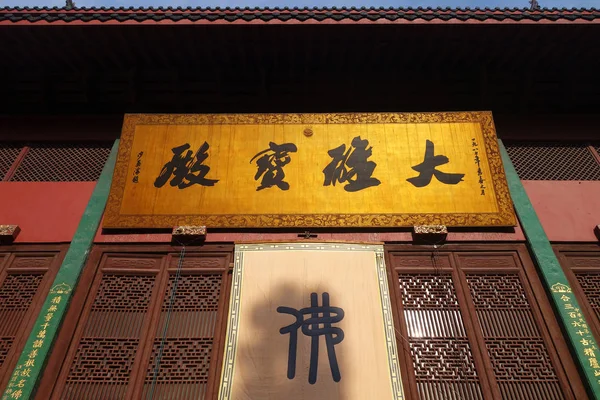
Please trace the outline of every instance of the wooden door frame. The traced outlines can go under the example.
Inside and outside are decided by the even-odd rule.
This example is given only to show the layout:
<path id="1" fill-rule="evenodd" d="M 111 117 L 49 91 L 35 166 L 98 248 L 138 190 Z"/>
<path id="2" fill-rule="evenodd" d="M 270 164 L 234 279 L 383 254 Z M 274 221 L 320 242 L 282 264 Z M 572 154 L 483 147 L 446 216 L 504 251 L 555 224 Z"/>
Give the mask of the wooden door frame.
<path id="1" fill-rule="evenodd" d="M 100 266 L 104 257 L 110 254 L 153 255 L 161 255 L 163 259 L 159 270 L 168 269 L 169 254 L 181 252 L 182 247 L 168 244 L 95 244 L 92 248 L 90 255 L 83 270 L 59 333 L 41 378 L 40 384 L 34 398 L 44 400 L 51 396 L 55 397 L 60 395 L 59 390 L 61 385 L 57 385 L 60 379 L 67 372 L 64 363 L 70 354 L 71 345 L 77 331 L 83 329 L 79 324 L 84 315 L 86 303 L 93 300 L 96 291 L 90 292 L 92 285 L 97 278 Z M 220 370 L 222 363 L 224 338 L 220 337 L 226 333 L 227 319 L 225 315 L 228 307 L 222 307 L 228 304 L 230 289 L 231 264 L 234 252 L 234 244 L 211 244 L 186 247 L 186 253 L 191 254 L 229 253 L 230 261 L 223 272 L 224 280 L 221 287 L 226 290 L 221 295 L 218 314 L 215 329 L 215 339 L 211 356 L 211 360 L 207 385 L 207 398 L 218 390 Z M 131 373 L 131 380 L 138 378 L 143 366 L 140 361 Z M 138 384 L 130 385 L 127 393 L 142 393 L 137 388 Z M 159 290 L 160 283 L 156 282 L 154 290 Z M 160 296 L 153 296 L 157 302 Z M 144 342 L 140 336 L 140 344 Z M 146 337 L 151 333 L 145 332 Z M 71 352 L 76 351 L 74 347 Z"/>
<path id="2" fill-rule="evenodd" d="M 54 258 L 47 268 L 47 272 L 39 286 L 38 292 L 32 301 L 25 317 L 19 326 L 18 334 L 0 370 L 0 394 L 6 387 L 10 379 L 11 373 L 17 365 L 19 357 L 35 324 L 36 319 L 40 312 L 56 275 L 64 259 L 68 248 L 68 244 L 15 244 L 0 246 L 0 253 L 8 253 L 7 257 L 0 265 L 0 282 L 4 282 L 10 265 L 16 255 L 28 255 L 37 256 L 47 254 L 53 254 Z M 27 269 L 32 272 L 35 269 Z"/>
<path id="3" fill-rule="evenodd" d="M 586 391 L 555 314 L 533 261 L 525 243 L 496 243 L 492 244 L 474 243 L 467 244 L 445 244 L 434 249 L 432 245 L 390 244 L 384 246 L 389 283 L 398 281 L 397 271 L 393 268 L 390 257 L 391 253 L 433 254 L 437 252 L 441 254 L 450 254 L 450 259 L 454 260 L 456 254 L 465 253 L 479 253 L 483 255 L 500 254 L 511 254 L 518 258 L 519 274 L 541 336 L 547 348 L 561 386 L 571 393 L 565 393 L 567 398 L 580 399 L 588 398 Z M 398 347 L 404 351 L 399 352 L 402 365 L 402 376 L 407 400 L 419 399 L 416 389 L 410 349 L 405 341 L 397 338 Z M 402 316 L 401 297 L 398 285 L 392 284 L 390 288 L 396 300 L 392 306 L 396 328 L 405 335 L 407 331 Z M 477 352 L 487 354 L 484 341 L 478 337 L 477 344 Z M 477 321 L 474 314 L 475 310 L 468 307 L 460 310 L 469 313 L 468 318 L 472 321 Z M 452 265 L 454 270 L 462 274 L 462 269 Z M 461 279 L 459 289 L 467 290 Z M 484 368 L 485 374 L 493 376 L 488 368 Z M 492 398 L 499 398 L 499 393 L 493 392 Z M 488 268 L 486 272 L 494 272 L 494 268 Z M 484 379 L 480 379 L 484 393 Z M 600 247 L 595 248 L 600 252 Z M 481 336 L 478 332 L 477 337 Z M 488 381 L 489 377 L 484 378 Z"/>
<path id="4" fill-rule="evenodd" d="M 588 256 L 595 253 L 600 259 L 600 244 L 558 244 L 552 246 L 577 300 L 580 304 L 585 319 L 589 324 L 597 343 L 600 343 L 600 318 L 596 316 L 590 303 L 574 272 L 569 257 L 575 255 Z M 600 272 L 600 269 L 596 268 L 576 267 L 577 271 L 583 271 L 587 270 Z"/>

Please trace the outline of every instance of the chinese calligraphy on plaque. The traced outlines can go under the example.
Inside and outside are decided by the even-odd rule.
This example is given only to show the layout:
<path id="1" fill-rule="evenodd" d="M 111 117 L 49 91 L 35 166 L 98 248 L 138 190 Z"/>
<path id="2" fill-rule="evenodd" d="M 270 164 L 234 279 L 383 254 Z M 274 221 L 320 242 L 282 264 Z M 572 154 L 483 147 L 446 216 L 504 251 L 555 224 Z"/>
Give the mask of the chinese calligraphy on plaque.
<path id="1" fill-rule="evenodd" d="M 337 182 L 341 183 L 348 182 L 343 188 L 349 192 L 354 192 L 381 184 L 381 181 L 372 176 L 377 165 L 375 162 L 366 160 L 372 155 L 372 147 L 367 147 L 370 141 L 366 140 L 362 140 L 360 136 L 353 138 L 351 147 L 346 152 L 346 145 L 343 144 L 338 147 L 328 151 L 329 156 L 333 159 L 323 170 L 323 174 L 325 175 L 324 186 L 335 185 Z"/>
<path id="2" fill-rule="evenodd" d="M 269 148 L 258 153 L 250 160 L 251 163 L 256 160 L 257 171 L 253 178 L 257 180 L 262 177 L 260 186 L 256 189 L 257 191 L 275 186 L 282 190 L 289 190 L 289 182 L 283 181 L 285 175 L 283 167 L 291 162 L 291 157 L 288 153 L 295 153 L 297 149 L 296 145 L 292 143 L 285 143 L 280 145 L 270 142 Z"/>
<path id="3" fill-rule="evenodd" d="M 180 189 L 184 189 L 195 184 L 206 186 L 214 186 L 219 180 L 205 178 L 210 170 L 209 166 L 203 164 L 208 157 L 207 152 L 210 146 L 205 141 L 192 157 L 193 152 L 188 143 L 179 146 L 172 149 L 173 155 L 172 159 L 164 165 L 154 183 L 155 187 L 160 188 L 164 186 L 171 177 L 170 185 L 178 187 Z"/>
<path id="4" fill-rule="evenodd" d="M 420 173 L 418 176 L 406 179 L 416 187 L 423 187 L 429 185 L 433 176 L 442 183 L 450 185 L 455 185 L 461 182 L 466 174 L 454 173 L 448 173 L 442 172 L 436 168 L 449 162 L 448 156 L 440 155 L 434 155 L 434 143 L 427 139 L 425 154 L 423 162 L 411 168 Z"/>
<path id="5" fill-rule="evenodd" d="M 104 224 L 107 228 L 164 228 L 184 223 L 221 227 L 361 227 L 395 227 L 434 222 L 452 226 L 511 226 L 516 222 L 502 166 L 490 113 L 445 113 L 441 116 L 434 114 L 320 114 L 296 116 L 290 115 L 250 115 L 170 116 L 138 115 L 126 116 L 115 173 Z M 305 135 L 308 125 L 312 134 Z"/>

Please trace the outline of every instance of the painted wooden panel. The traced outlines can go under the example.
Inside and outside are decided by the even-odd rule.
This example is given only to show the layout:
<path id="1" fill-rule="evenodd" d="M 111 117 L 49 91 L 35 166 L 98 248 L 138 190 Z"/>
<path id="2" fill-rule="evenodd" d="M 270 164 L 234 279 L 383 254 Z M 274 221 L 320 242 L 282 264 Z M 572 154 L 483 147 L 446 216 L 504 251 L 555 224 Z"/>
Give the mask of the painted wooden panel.
<path id="1" fill-rule="evenodd" d="M 491 112 L 467 113 L 393 114 L 165 115 L 126 115 L 120 149 L 104 225 L 109 228 L 165 228 L 185 224 L 200 224 L 212 227 L 379 227 L 411 226 L 417 224 L 444 224 L 450 226 L 513 226 L 515 219 L 498 150 Z"/>

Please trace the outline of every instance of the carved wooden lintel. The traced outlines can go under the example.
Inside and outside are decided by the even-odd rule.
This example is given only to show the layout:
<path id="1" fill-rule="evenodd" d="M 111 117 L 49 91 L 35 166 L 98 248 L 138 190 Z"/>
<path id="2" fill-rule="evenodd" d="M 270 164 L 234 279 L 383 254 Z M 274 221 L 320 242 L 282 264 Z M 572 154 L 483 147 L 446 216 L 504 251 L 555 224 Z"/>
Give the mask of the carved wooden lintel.
<path id="1" fill-rule="evenodd" d="M 15 240 L 18 235 L 20 231 L 20 229 L 18 225 L 0 225 L 0 243 L 11 243 Z"/>
<path id="2" fill-rule="evenodd" d="M 431 244 L 438 244 L 446 240 L 447 235 L 448 231 L 446 225 L 415 225 L 413 228 L 413 240 L 416 242 Z"/>

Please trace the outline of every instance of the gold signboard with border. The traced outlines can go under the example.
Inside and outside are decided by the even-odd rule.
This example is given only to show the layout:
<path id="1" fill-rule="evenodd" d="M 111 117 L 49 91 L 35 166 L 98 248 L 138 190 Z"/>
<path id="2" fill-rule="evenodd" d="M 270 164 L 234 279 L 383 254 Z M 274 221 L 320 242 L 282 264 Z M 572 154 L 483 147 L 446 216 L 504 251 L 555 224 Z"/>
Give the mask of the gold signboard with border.
<path id="1" fill-rule="evenodd" d="M 451 113 L 291 114 L 182 115 L 134 114 L 125 116 L 120 146 L 104 222 L 104 228 L 169 228 L 180 225 L 205 225 L 211 228 L 318 227 L 406 227 L 416 225 L 440 224 L 453 227 L 482 226 L 515 226 L 515 218 L 497 142 L 491 112 L 459 112 Z"/>

